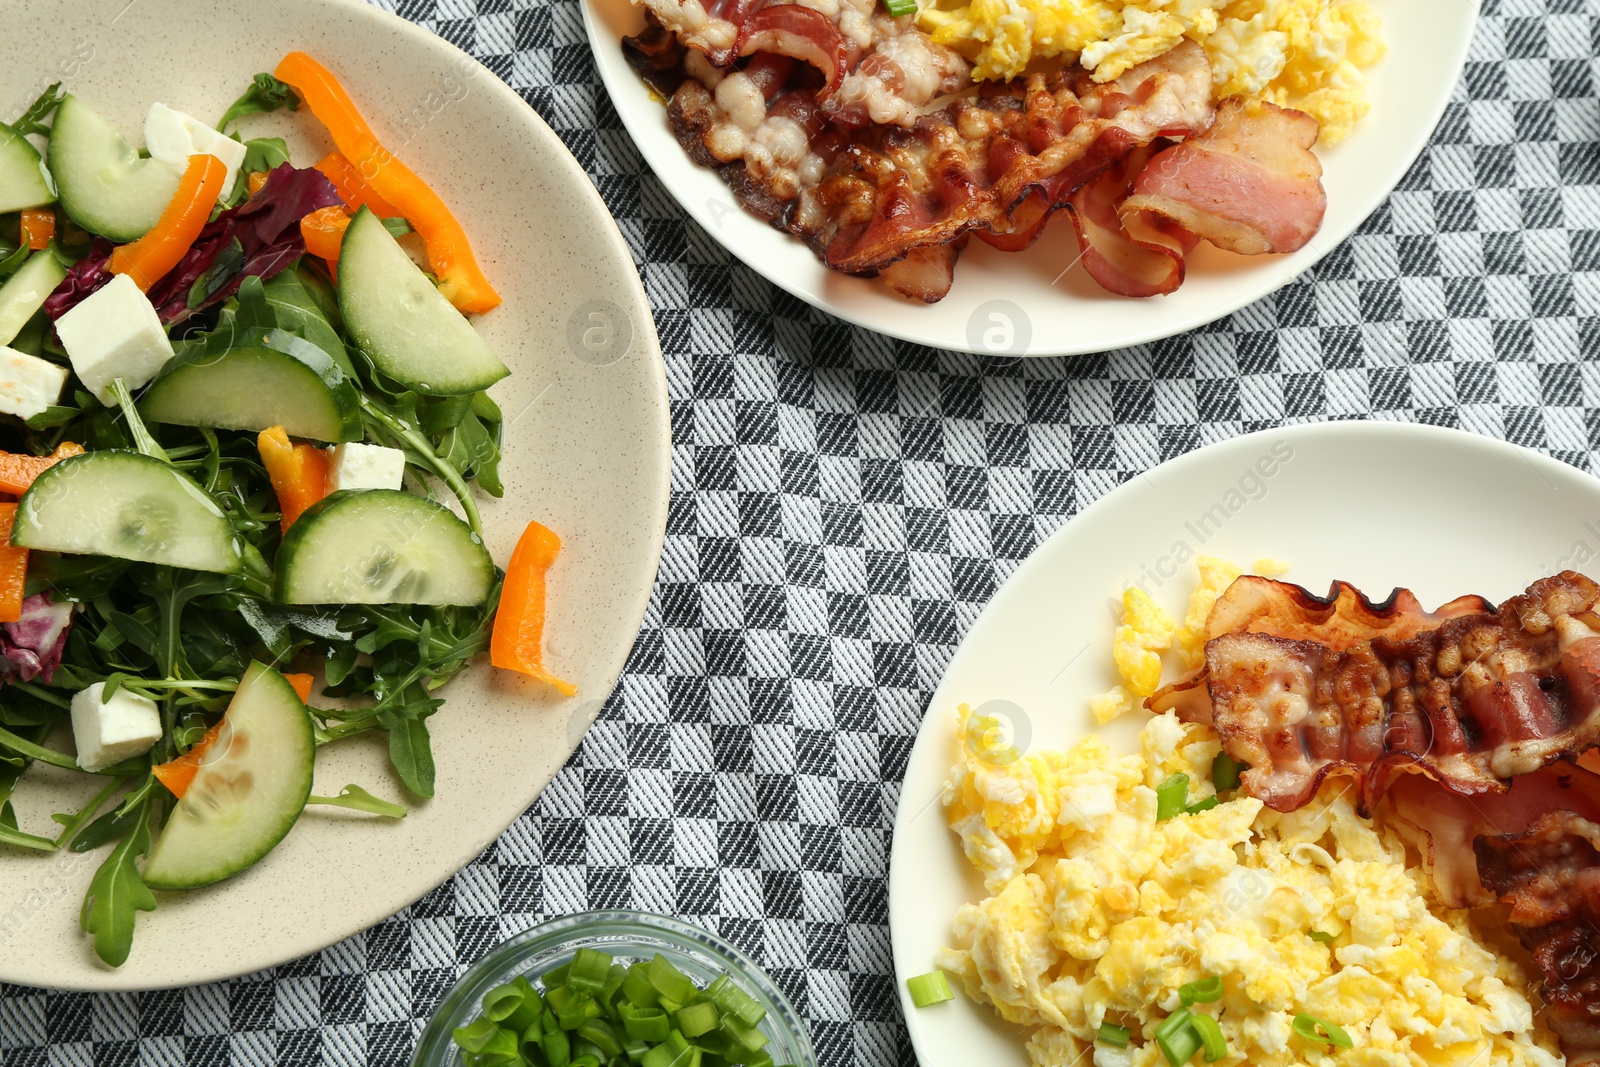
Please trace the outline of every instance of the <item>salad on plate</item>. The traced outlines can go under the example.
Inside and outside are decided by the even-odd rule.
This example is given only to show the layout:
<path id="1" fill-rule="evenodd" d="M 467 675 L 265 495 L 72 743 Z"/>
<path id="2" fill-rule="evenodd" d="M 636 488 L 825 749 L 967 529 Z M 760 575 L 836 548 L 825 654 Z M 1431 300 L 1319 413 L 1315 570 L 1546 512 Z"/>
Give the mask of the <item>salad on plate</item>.
<path id="1" fill-rule="evenodd" d="M 311 795 L 316 750 L 358 734 L 385 734 L 391 765 L 413 800 L 434 795 L 428 720 L 444 704 L 439 688 L 482 654 L 567 696 L 576 690 L 543 667 L 544 585 L 561 540 L 532 521 L 502 571 L 486 550 L 475 490 L 498 496 L 502 414 L 488 390 L 510 372 L 467 319 L 501 302 L 446 201 L 385 148 L 332 73 L 306 53 L 292 52 L 224 111 L 215 126 L 155 101 L 145 119 L 143 152 L 96 111 L 92 98 L 49 89 L 12 123 L 0 123 L 0 857 L 19 862 L 29 853 L 109 849 L 92 880 L 79 917 L 100 959 L 115 967 L 129 957 L 137 913 L 157 907 L 156 890 L 198 889 L 251 867 L 287 835 L 308 804 L 334 805 L 393 819 L 408 809 L 353 782 L 333 797 Z M 282 109 L 309 111 L 338 149 L 310 165 L 292 160 L 282 138 L 243 138 L 239 118 Z M 11 803 L 37 765 L 93 776 L 93 795 L 78 809 L 22 821 Z"/>

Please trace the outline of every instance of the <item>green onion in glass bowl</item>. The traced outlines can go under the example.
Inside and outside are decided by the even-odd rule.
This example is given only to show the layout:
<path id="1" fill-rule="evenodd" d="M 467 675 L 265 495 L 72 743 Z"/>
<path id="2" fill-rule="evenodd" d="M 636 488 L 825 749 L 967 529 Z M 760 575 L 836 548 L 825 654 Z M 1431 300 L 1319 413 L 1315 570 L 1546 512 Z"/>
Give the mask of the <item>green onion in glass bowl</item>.
<path id="1" fill-rule="evenodd" d="M 715 935 L 679 920 L 632 911 L 584 913 L 553 920 L 512 937 L 471 967 L 443 999 L 423 1032 L 412 1061 L 413 1067 L 703 1067 L 736 1063 L 754 1067 L 817 1067 L 804 1026 L 783 992 L 740 950 Z"/>

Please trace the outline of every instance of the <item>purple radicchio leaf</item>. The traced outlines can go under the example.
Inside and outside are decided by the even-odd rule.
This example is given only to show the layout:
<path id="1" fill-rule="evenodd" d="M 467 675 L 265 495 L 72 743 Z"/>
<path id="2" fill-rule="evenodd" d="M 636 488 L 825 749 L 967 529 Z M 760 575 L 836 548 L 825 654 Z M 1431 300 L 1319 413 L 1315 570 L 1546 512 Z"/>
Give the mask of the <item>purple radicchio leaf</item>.
<path id="1" fill-rule="evenodd" d="M 245 203 L 224 211 L 206 225 L 179 263 L 151 287 L 148 294 L 165 326 L 170 327 L 233 295 L 246 276 L 259 276 L 265 281 L 292 264 L 305 250 L 298 223 L 306 215 L 325 207 L 344 204 L 332 182 L 318 170 L 296 168 L 286 162 L 270 171 L 263 187 Z M 70 270 L 67 277 L 48 297 L 44 306 L 52 321 L 111 280 L 109 260 L 113 245 L 101 238 L 96 238 L 88 255 Z M 242 263 L 229 278 L 207 278 L 206 293 L 192 307 L 189 300 L 195 285 L 237 242 L 237 250 L 230 253 Z"/>
<path id="2" fill-rule="evenodd" d="M 111 242 L 102 237 L 94 237 L 89 253 L 69 270 L 66 277 L 50 294 L 42 306 L 52 322 L 110 281 L 113 276 L 109 268 L 109 260 L 114 247 Z"/>
<path id="3" fill-rule="evenodd" d="M 298 223 L 302 217 L 321 208 L 344 204 L 333 183 L 316 169 L 300 169 L 284 163 L 270 171 L 263 187 L 245 203 L 223 212 L 205 227 L 178 265 L 152 287 L 149 293 L 164 325 L 173 326 L 198 311 L 233 296 L 246 277 L 257 276 L 265 280 L 291 265 L 305 250 Z M 195 282 L 207 271 L 234 239 L 242 249 L 243 265 L 235 275 L 192 307 L 188 301 Z"/>
<path id="4" fill-rule="evenodd" d="M 37 593 L 23 600 L 20 620 L 0 625 L 0 669 L 5 674 L 14 674 L 17 680 L 30 681 L 37 677 L 49 684 L 61 662 L 67 641 L 73 607 L 71 603 L 54 603 L 47 593 Z"/>

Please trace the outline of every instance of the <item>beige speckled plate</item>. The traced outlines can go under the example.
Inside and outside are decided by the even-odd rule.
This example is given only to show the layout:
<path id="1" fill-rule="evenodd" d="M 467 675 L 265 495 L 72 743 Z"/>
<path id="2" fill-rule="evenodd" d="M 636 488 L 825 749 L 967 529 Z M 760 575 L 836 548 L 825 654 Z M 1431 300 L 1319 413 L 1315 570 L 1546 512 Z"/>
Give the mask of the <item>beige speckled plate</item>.
<path id="1" fill-rule="evenodd" d="M 28 63 L 0 63 L 0 111 L 8 121 L 49 81 L 60 80 L 136 140 L 149 103 L 159 100 L 211 122 L 246 87 L 252 73 L 271 69 L 287 50 L 304 49 L 334 68 L 386 145 L 440 192 L 461 218 L 505 304 L 480 320 L 481 330 L 515 373 L 492 391 L 506 412 L 505 498 L 482 501 L 489 548 L 502 565 L 526 522 L 535 517 L 561 534 L 566 546 L 551 576 L 547 661 L 581 689 L 570 701 L 523 677 L 478 666 L 446 688 L 447 704 L 432 720 L 438 795 L 397 823 L 326 808 L 312 808 L 275 852 L 244 874 L 204 890 L 164 896 L 156 913 L 140 916 L 132 956 L 120 970 L 101 965 L 77 925 L 79 903 L 101 856 L 0 853 L 0 981 L 79 989 L 151 988 L 196 983 L 246 973 L 320 949 L 385 918 L 441 883 L 499 835 L 532 800 L 573 750 L 619 674 L 643 616 L 662 544 L 668 481 L 669 435 L 663 366 L 648 306 L 627 249 L 588 179 L 553 134 L 512 90 L 456 48 L 398 18 L 350 0 L 225 0 L 202 5 L 170 0 L 26 0 L 6 6 L 6 38 L 30 42 Z M 390 798 L 402 795 L 379 742 L 357 737 L 320 753 L 314 792 L 327 795 L 354 781 Z M 57 778 L 33 768 L 16 794 L 22 828 L 51 834 L 50 814 L 89 792 L 66 771 Z M 285 135 L 297 163 L 309 166 L 332 147 L 309 113 L 248 117 L 246 136 Z"/>

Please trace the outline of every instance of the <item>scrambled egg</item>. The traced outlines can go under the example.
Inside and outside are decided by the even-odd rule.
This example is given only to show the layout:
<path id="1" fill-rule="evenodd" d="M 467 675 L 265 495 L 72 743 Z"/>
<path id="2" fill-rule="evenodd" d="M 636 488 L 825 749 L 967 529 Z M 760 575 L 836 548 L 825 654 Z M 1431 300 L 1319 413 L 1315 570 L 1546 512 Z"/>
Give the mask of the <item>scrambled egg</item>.
<path id="1" fill-rule="evenodd" d="M 1165 53 L 1187 36 L 1204 46 L 1211 60 L 1218 97 L 1243 96 L 1305 111 L 1320 122 L 1324 144 L 1341 140 L 1368 111 L 1364 71 L 1384 56 L 1378 15 L 1365 0 L 924 0 L 917 22 L 939 43 L 958 49 L 972 61 L 976 80 L 1020 77 L 1034 58 L 1073 56 L 1100 81 L 1111 80 L 1132 67 Z"/>
<path id="2" fill-rule="evenodd" d="M 1403 844 L 1356 813 L 1348 799 L 1333 788 L 1296 813 L 1280 816 L 1240 793 L 1210 809 L 1157 822 L 1156 786 L 1178 771 L 1191 776 L 1190 803 L 1213 794 L 1209 768 L 1220 747 L 1208 728 L 1158 716 L 1145 726 L 1139 755 L 1113 756 L 1099 736 L 1088 736 L 1064 753 L 1019 753 L 1007 748 L 999 761 L 968 735 L 991 727 L 962 708 L 963 755 L 943 794 L 949 820 L 990 894 L 956 914 L 953 944 L 935 962 L 960 980 L 969 996 L 1031 1031 L 1026 1046 L 1033 1065 L 1051 1067 L 1093 1067 L 1166 1067 L 1152 1033 L 1180 1005 L 1179 986 L 1213 975 L 1224 982 L 1222 1000 L 1190 1009 L 1215 1015 L 1229 1044 L 1224 1066 L 1429 1067 L 1440 1065 L 1555 1067 L 1563 1062 L 1551 1034 L 1536 1020 L 1523 971 L 1476 939 L 1464 913 L 1429 905 L 1421 873 L 1407 867 Z M 1300 1012 L 1343 1026 L 1355 1047 L 1325 1051 L 1294 1034 L 1291 1024 Z M 1133 1042 L 1123 1051 L 1093 1041 L 1105 1021 L 1132 1029 Z"/>
<path id="3" fill-rule="evenodd" d="M 1140 587 L 1128 586 L 1122 593 L 1123 618 L 1113 638 L 1113 657 L 1121 682 L 1110 691 L 1090 697 L 1091 710 L 1101 725 L 1136 707 L 1160 687 L 1163 664 L 1162 655 L 1176 644 L 1180 666 L 1185 673 L 1199 666 L 1203 659 L 1206 623 L 1214 602 L 1243 571 L 1230 561 L 1203 555 L 1195 557 L 1201 580 L 1189 600 L 1182 625 L 1175 628 L 1169 616 Z M 1288 565 L 1279 559 L 1264 558 L 1256 560 L 1250 573 L 1274 578 L 1288 571 Z"/>

